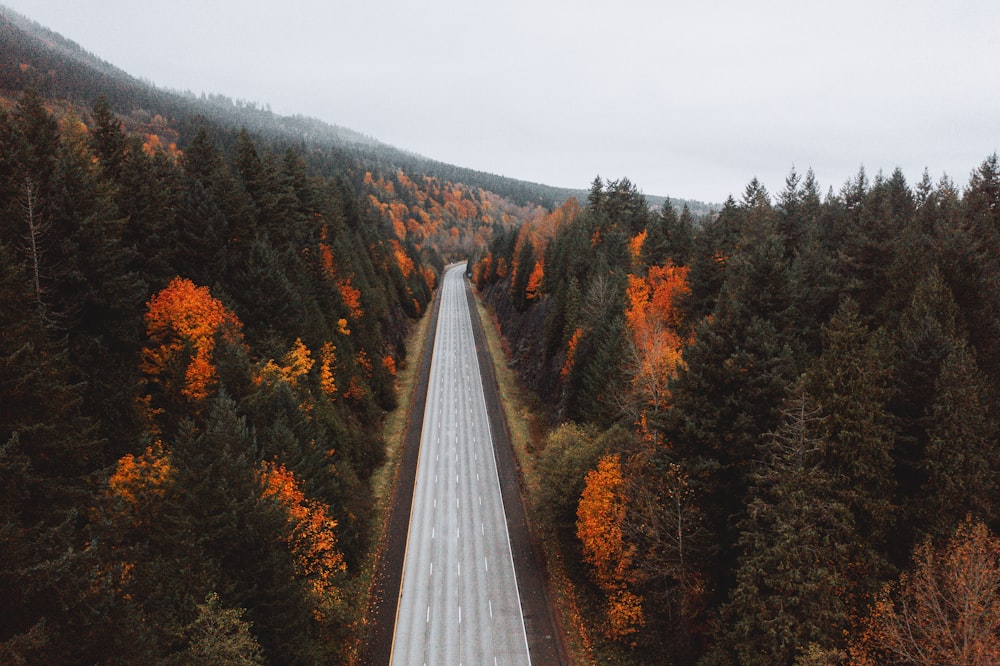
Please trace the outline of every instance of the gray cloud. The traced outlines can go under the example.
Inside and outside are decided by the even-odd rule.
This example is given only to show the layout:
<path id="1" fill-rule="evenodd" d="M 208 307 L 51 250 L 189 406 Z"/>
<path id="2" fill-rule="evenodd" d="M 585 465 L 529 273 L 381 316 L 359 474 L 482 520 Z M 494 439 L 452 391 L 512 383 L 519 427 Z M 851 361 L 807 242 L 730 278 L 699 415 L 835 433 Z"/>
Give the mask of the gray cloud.
<path id="1" fill-rule="evenodd" d="M 1000 61 L 1000 5 L 994 2 L 862 1 L 823 3 L 796 1 L 674 3 L 525 0 L 503 3 L 451 0 L 365 2 L 181 0 L 165 4 L 117 0 L 5 0 L 10 7 L 57 31 L 119 67 L 167 87 L 217 93 L 270 104 L 275 111 L 316 116 L 437 159 L 555 185 L 585 187 L 596 174 L 628 177 L 646 192 L 715 201 L 737 194 L 754 175 L 776 193 L 793 163 L 801 172 L 812 165 L 823 187 L 837 189 L 863 164 L 870 173 L 901 166 L 912 183 L 927 166 L 935 178 L 945 171 L 959 183 L 999 144 L 1000 92 L 996 63 Z"/>

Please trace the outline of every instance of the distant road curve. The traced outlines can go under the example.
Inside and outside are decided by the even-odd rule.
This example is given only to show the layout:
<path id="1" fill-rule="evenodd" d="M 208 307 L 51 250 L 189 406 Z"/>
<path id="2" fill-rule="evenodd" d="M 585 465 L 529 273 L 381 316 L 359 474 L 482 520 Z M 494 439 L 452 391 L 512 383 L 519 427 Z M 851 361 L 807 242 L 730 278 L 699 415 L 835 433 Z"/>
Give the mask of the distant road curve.
<path id="1" fill-rule="evenodd" d="M 464 289 L 464 263 L 449 270 L 444 277 L 408 534 L 391 657 L 392 665 L 514 665 L 531 664 L 504 510 L 468 303 Z"/>

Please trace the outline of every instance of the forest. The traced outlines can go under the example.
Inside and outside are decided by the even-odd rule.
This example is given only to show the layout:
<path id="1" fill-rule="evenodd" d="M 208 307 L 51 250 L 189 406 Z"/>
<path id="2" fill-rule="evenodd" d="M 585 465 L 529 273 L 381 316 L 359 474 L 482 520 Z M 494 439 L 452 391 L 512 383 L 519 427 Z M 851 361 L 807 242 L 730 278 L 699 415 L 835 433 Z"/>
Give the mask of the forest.
<path id="1" fill-rule="evenodd" d="M 441 164 L 310 119 L 280 117 L 254 103 L 159 90 L 116 69 L 55 34 L 0 7 L 0 472 L 0 664 L 351 664 L 363 631 L 368 565 L 378 534 L 372 476 L 385 459 L 384 417 L 397 406 L 396 371 L 407 363 L 405 339 L 428 308 L 443 264 L 470 256 L 474 283 L 501 328 L 508 357 L 535 409 L 530 456 L 521 466 L 542 479 L 526 498 L 560 594 L 559 613 L 579 663 L 747 665 L 1000 664 L 1000 422 L 1000 162 L 988 156 L 964 183 L 863 171 L 824 195 L 812 172 L 788 174 L 784 189 L 773 195 L 755 180 L 716 210 L 697 202 L 646 197 L 627 180 L 595 180 L 588 192 L 553 188 Z"/>
<path id="2" fill-rule="evenodd" d="M 0 115 L 0 459 L 3 564 L 0 568 L 0 663 L 236 663 L 327 663 L 344 660 L 366 596 L 357 573 L 372 539 L 370 474 L 383 459 L 382 417 L 397 405 L 393 374 L 405 358 L 404 337 L 430 301 L 437 274 L 415 248 L 370 214 L 355 191 L 339 177 L 312 177 L 297 152 L 259 150 L 246 130 L 238 134 L 231 150 L 222 150 L 206 129 L 181 139 L 183 149 L 125 129 L 102 99 L 88 113 L 62 107 L 58 117 L 30 91 Z"/>
<path id="3" fill-rule="evenodd" d="M 538 397 L 534 404 L 545 411 L 532 462 L 542 480 L 530 503 L 574 589 L 584 662 L 638 664 L 1000 664 L 1000 528 L 997 389 L 1000 376 L 1000 165 L 995 154 L 985 159 L 961 190 L 945 176 L 935 184 L 927 174 L 912 188 L 900 171 L 868 177 L 863 168 L 839 190 L 822 195 L 813 173 L 789 173 L 783 190 L 773 197 L 756 179 L 714 215 L 698 217 L 668 205 L 654 211 L 628 180 L 594 181 L 584 206 L 574 201 L 494 238 L 473 277 L 496 316 L 521 383 Z"/>
<path id="4" fill-rule="evenodd" d="M 382 528 L 372 477 L 385 460 L 384 415 L 397 407 L 396 372 L 407 364 L 405 340 L 428 306 L 443 265 L 543 209 L 535 200 L 553 197 L 552 189 L 438 165 L 346 130 L 304 118 L 278 116 L 256 104 L 164 91 L 128 76 L 61 37 L 0 6 L 0 438 L 0 600 L 0 664 L 351 663 L 364 640 L 371 571 Z M 491 182 L 519 202 L 479 186 Z M 467 177 L 466 184 L 442 177 L 445 171 Z"/>

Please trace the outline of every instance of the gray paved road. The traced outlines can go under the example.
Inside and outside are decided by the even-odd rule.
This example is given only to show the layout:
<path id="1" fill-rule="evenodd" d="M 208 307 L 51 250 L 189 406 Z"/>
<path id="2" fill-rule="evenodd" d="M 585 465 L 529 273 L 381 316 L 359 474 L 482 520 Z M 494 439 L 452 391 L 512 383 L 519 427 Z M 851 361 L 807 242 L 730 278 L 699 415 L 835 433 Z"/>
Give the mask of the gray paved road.
<path id="1" fill-rule="evenodd" d="M 530 663 L 503 507 L 463 279 L 464 264 L 449 270 L 445 275 L 427 399 L 392 652 L 392 664 L 485 666 Z"/>

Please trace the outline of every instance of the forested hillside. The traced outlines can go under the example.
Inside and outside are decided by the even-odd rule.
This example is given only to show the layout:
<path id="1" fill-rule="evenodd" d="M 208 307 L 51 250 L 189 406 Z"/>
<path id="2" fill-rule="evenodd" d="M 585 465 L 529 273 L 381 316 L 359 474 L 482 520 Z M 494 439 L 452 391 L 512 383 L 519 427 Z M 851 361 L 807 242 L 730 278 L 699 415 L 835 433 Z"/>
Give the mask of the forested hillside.
<path id="1" fill-rule="evenodd" d="M 425 313 L 444 263 L 473 256 L 474 281 L 500 322 L 514 366 L 542 409 L 528 469 L 542 480 L 529 500 L 565 589 L 559 591 L 584 662 L 635 664 L 1000 664 L 1000 408 L 1000 163 L 992 155 L 962 184 L 863 172 L 824 197 L 813 175 L 789 174 L 784 190 L 772 196 L 756 179 L 715 213 L 695 201 L 655 207 L 627 180 L 601 181 L 580 194 L 434 162 L 342 128 L 219 96 L 164 91 L 120 71 L 52 32 L 0 7 L 0 646 L 0 664 L 350 663 L 367 599 L 363 570 L 375 538 L 371 476 L 384 459 L 383 418 L 397 402 L 395 379 L 411 324 Z"/>
<path id="2" fill-rule="evenodd" d="M 340 657 L 360 602 L 355 572 L 369 546 L 370 474 L 382 459 L 381 416 L 396 404 L 393 374 L 402 357 L 409 320 L 419 317 L 431 297 L 436 273 L 371 218 L 350 187 L 339 179 L 311 179 L 298 153 L 260 151 L 245 131 L 227 152 L 203 129 L 190 138 L 183 152 L 125 131 L 103 101 L 83 116 L 63 108 L 58 119 L 30 92 L 0 116 L 0 264 L 3 332 L 0 341 L 0 502 L 4 514 L 0 662 L 22 663 L 150 663 L 164 659 L 185 663 L 216 662 L 229 650 L 270 663 L 317 663 Z"/>
<path id="3" fill-rule="evenodd" d="M 493 234 L 544 214 L 542 206 L 570 196 L 564 191 L 432 162 L 339 127 L 300 117 L 279 117 L 258 104 L 165 91 L 122 72 L 53 32 L 0 7 L 0 300 L 0 471 L 5 563 L 0 569 L 0 662 L 14 663 L 216 663 L 238 658 L 250 663 L 329 663 L 351 659 L 367 597 L 363 570 L 373 551 L 371 474 L 383 460 L 382 416 L 397 405 L 394 380 L 411 322 L 423 315 L 445 261 L 464 258 L 491 241 Z"/>
<path id="4" fill-rule="evenodd" d="M 595 182 L 583 208 L 571 201 L 554 213 L 498 237 L 475 269 L 475 281 L 495 310 L 520 377 L 550 409 L 547 435 L 535 441 L 540 488 L 532 503 L 577 587 L 582 641 L 600 663 L 745 664 L 990 664 L 1000 660 L 1000 540 L 998 403 L 1000 360 L 1000 170 L 996 154 L 985 160 L 961 189 L 946 178 L 909 185 L 900 172 L 869 178 L 864 171 L 824 198 L 813 175 L 789 174 L 785 189 L 773 197 L 755 180 L 715 216 L 697 218 L 668 206 L 654 214 L 628 181 Z"/>
<path id="5" fill-rule="evenodd" d="M 345 171 L 363 163 L 367 170 L 390 177 L 400 169 L 412 176 L 426 176 L 488 191 L 522 205 L 540 205 L 550 207 L 574 195 L 575 191 L 527 182 L 443 163 L 396 148 L 348 129 L 301 116 L 278 116 L 265 105 L 253 101 L 233 100 L 221 95 L 163 90 L 133 77 L 83 49 L 75 43 L 0 5 L 0 91 L 15 92 L 31 88 L 45 99 L 60 99 L 87 106 L 92 105 L 98 92 L 103 95 L 112 109 L 124 117 L 134 116 L 138 122 L 145 122 L 156 114 L 165 119 L 184 136 L 190 136 L 197 125 L 206 123 L 230 130 L 228 138 L 220 136 L 219 141 L 229 147 L 235 139 L 234 129 L 246 128 L 262 142 L 298 146 L 305 153 L 311 168 Z M 358 186 L 364 174 L 362 170 L 351 183 Z"/>
<path id="6" fill-rule="evenodd" d="M 55 34 L 0 7 L 0 460 L 3 562 L 0 568 L 0 663 L 339 663 L 352 659 L 361 631 L 376 524 L 370 475 L 384 461 L 383 416 L 396 406 L 395 376 L 411 322 L 423 315 L 445 260 L 461 258 L 528 216 L 539 216 L 554 190 L 429 162 L 346 130 L 303 118 L 282 118 L 256 105 L 161 91 L 116 69 Z"/>

